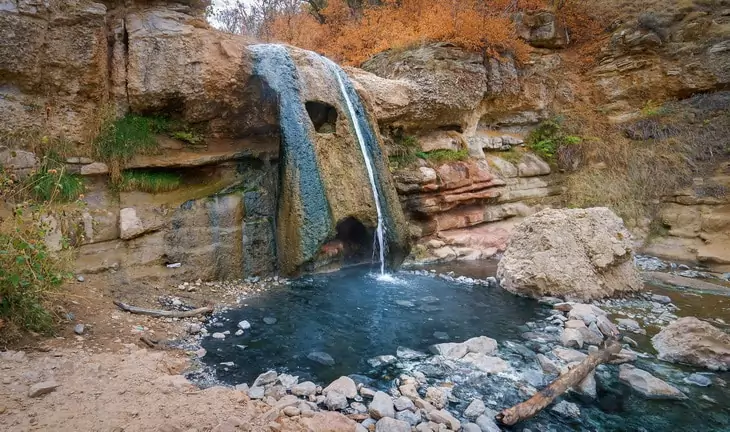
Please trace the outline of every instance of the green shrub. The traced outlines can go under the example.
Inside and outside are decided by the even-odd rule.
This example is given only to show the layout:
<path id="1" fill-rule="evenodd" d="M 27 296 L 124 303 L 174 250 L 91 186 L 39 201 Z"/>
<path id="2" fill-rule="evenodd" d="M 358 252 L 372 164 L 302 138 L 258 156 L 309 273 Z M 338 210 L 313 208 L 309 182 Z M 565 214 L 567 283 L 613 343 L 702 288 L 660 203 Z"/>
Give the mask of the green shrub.
<path id="1" fill-rule="evenodd" d="M 188 131 L 175 131 L 170 135 L 174 138 L 188 143 L 193 145 L 197 145 L 202 141 L 202 137 L 192 132 Z"/>
<path id="2" fill-rule="evenodd" d="M 422 159 L 436 163 L 441 163 L 457 161 L 461 161 L 465 160 L 469 158 L 469 154 L 467 149 L 456 150 L 442 149 L 426 152 L 420 152 L 416 153 L 416 156 Z"/>
<path id="3" fill-rule="evenodd" d="M 420 145 L 417 138 L 415 136 L 407 135 L 396 137 L 393 144 L 389 148 L 389 162 L 395 169 L 407 166 L 416 161 L 416 153 L 420 150 Z"/>
<path id="4" fill-rule="evenodd" d="M 0 340 L 11 339 L 20 328 L 36 332 L 48 333 L 52 331 L 55 320 L 53 314 L 46 305 L 52 292 L 59 288 L 65 279 L 71 276 L 65 269 L 65 261 L 58 255 L 54 255 L 49 252 L 45 243 L 46 226 L 37 221 L 38 217 L 24 217 L 24 211 L 32 212 L 30 208 L 18 208 L 13 218 L 5 221 L 0 232 Z M 33 216 L 37 216 L 46 212 L 49 207 L 41 206 L 33 209 Z"/>
<path id="5" fill-rule="evenodd" d="M 181 183 L 181 176 L 177 174 L 168 172 L 142 171 L 124 171 L 122 175 L 121 181 L 118 187 L 120 191 L 139 191 L 151 193 L 155 193 L 166 192 L 178 189 Z"/>
<path id="6" fill-rule="evenodd" d="M 23 184 L 23 189 L 28 191 L 32 198 L 37 201 L 46 202 L 70 202 L 76 200 L 84 191 L 84 186 L 82 178 L 75 174 L 71 174 L 66 171 L 65 163 L 54 153 L 52 152 L 44 156 L 38 171 L 28 177 Z"/>
<path id="7" fill-rule="evenodd" d="M 96 156 L 109 164 L 113 184 L 118 184 L 121 179 L 121 165 L 137 154 L 149 154 L 158 151 L 158 144 L 154 135 L 167 130 L 169 123 L 166 119 L 155 117 L 146 117 L 129 114 L 121 118 L 114 120 L 109 120 L 103 123 L 98 134 L 92 143 Z"/>
<path id="8" fill-rule="evenodd" d="M 562 125 L 563 121 L 563 117 L 555 117 L 555 118 L 541 122 L 535 130 L 530 133 L 527 140 L 527 144 L 531 151 L 547 161 L 553 163 L 557 161 L 561 148 L 582 143 L 582 138 L 578 136 L 568 135 L 563 129 Z"/>

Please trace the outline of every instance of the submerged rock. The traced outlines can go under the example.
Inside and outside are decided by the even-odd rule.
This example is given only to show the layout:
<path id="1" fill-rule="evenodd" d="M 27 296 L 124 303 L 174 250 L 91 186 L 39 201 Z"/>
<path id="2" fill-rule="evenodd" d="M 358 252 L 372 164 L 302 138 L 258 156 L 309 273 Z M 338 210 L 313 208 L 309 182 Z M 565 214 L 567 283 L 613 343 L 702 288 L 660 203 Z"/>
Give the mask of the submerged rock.
<path id="1" fill-rule="evenodd" d="M 504 288 L 516 294 L 536 298 L 551 296 L 584 301 L 612 296 L 619 293 L 639 291 L 643 286 L 633 262 L 633 247 L 630 234 L 619 217 L 606 207 L 585 209 L 548 209 L 528 217 L 514 228 L 510 242 L 498 267 L 498 275 Z"/>
<path id="2" fill-rule="evenodd" d="M 709 387 L 712 383 L 711 378 L 705 375 L 698 373 L 693 373 L 683 380 L 687 383 L 703 387 Z"/>
<path id="3" fill-rule="evenodd" d="M 335 360 L 327 353 L 323 352 L 312 352 L 307 355 L 308 359 L 326 366 L 332 366 L 335 364 Z"/>
<path id="4" fill-rule="evenodd" d="M 469 363 L 484 373 L 493 374 L 501 373 L 509 369 L 509 365 L 502 359 L 498 357 L 483 355 L 485 354 L 469 353 L 461 360 L 468 363 Z"/>
<path id="5" fill-rule="evenodd" d="M 660 379 L 645 371 L 628 364 L 620 365 L 619 372 L 619 377 L 620 381 L 625 383 L 645 397 L 651 399 L 686 399 L 686 397 L 681 391 Z"/>
<path id="6" fill-rule="evenodd" d="M 730 370 L 730 335 L 708 323 L 693 317 L 684 317 L 671 323 L 652 338 L 652 344 L 657 351 L 659 360 L 677 363 L 682 363 L 705 368 L 725 371 Z"/>

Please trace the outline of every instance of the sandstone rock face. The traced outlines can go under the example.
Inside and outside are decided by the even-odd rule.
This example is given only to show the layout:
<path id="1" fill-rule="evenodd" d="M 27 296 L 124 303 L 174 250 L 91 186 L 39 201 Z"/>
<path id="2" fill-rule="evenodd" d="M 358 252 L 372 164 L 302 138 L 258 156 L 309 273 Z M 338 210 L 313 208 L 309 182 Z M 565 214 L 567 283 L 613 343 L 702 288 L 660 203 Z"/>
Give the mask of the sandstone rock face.
<path id="1" fill-rule="evenodd" d="M 629 233 L 615 214 L 606 208 L 564 210 L 545 210 L 527 218 L 514 229 L 512 238 L 498 267 L 498 275 L 504 288 L 516 294 L 536 298 L 547 296 L 555 296 L 575 300 L 591 300 L 641 290 L 642 284 L 634 267 L 632 246 Z"/>
<path id="2" fill-rule="evenodd" d="M 673 322 L 652 338 L 652 343 L 657 352 L 660 360 L 707 368 L 711 370 L 720 370 L 725 371 L 730 370 L 730 335 L 708 323 L 693 317 L 684 317 Z"/>

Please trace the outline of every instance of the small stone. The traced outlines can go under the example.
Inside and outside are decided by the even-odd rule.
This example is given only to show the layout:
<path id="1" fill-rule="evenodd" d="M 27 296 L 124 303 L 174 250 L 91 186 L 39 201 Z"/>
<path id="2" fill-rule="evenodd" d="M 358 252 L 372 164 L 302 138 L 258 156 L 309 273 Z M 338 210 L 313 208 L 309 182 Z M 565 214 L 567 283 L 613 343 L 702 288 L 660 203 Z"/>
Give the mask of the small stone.
<path id="1" fill-rule="evenodd" d="M 482 432 L 501 432 L 501 430 L 495 422 L 492 416 L 485 415 L 481 415 L 474 421 L 478 425 Z"/>
<path id="2" fill-rule="evenodd" d="M 687 383 L 703 387 L 707 387 L 712 384 L 712 380 L 708 376 L 698 373 L 693 373 L 683 380 Z"/>
<path id="3" fill-rule="evenodd" d="M 437 409 L 443 409 L 448 403 L 448 395 L 443 389 L 435 387 L 429 387 L 426 391 L 425 400 L 432 405 Z"/>
<path id="4" fill-rule="evenodd" d="M 273 317 L 265 317 L 264 319 L 263 317 L 263 322 L 268 325 L 272 325 L 276 323 L 277 321 L 277 319 Z"/>
<path id="5" fill-rule="evenodd" d="M 397 357 L 390 355 L 382 355 L 367 360 L 370 366 L 375 368 L 391 364 L 397 362 Z"/>
<path id="6" fill-rule="evenodd" d="M 339 393 L 352 400 L 357 394 L 357 387 L 354 381 L 350 378 L 346 376 L 342 376 L 323 389 L 322 393 L 326 395 L 330 392 L 334 391 Z"/>
<path id="7" fill-rule="evenodd" d="M 369 406 L 369 412 L 372 417 L 377 420 L 386 417 L 395 418 L 395 411 L 392 399 L 389 395 L 381 391 L 376 392 L 372 401 Z"/>
<path id="8" fill-rule="evenodd" d="M 277 379 L 278 375 L 276 371 L 270 370 L 266 372 L 259 375 L 253 383 L 253 387 L 264 386 L 268 384 L 274 383 Z"/>
<path id="9" fill-rule="evenodd" d="M 368 407 L 363 404 L 359 402 L 354 402 L 350 404 L 350 408 L 356 412 L 362 414 L 364 414 L 368 412 Z"/>
<path id="10" fill-rule="evenodd" d="M 305 397 L 311 395 L 315 394 L 317 385 L 310 381 L 305 382 L 294 385 L 291 389 L 292 394 Z"/>
<path id="11" fill-rule="evenodd" d="M 359 391 L 361 396 L 363 397 L 373 399 L 376 393 L 376 391 L 365 386 L 361 387 Z"/>
<path id="12" fill-rule="evenodd" d="M 213 338 L 216 339 L 225 339 L 225 334 L 220 332 L 214 332 L 212 335 Z"/>
<path id="13" fill-rule="evenodd" d="M 461 425 L 459 421 L 452 415 L 447 411 L 443 409 L 431 411 L 427 414 L 427 418 L 435 423 L 447 425 L 451 430 L 456 431 L 460 429 Z"/>
<path id="14" fill-rule="evenodd" d="M 415 426 L 422 421 L 422 416 L 418 413 L 408 410 L 404 410 L 396 413 L 395 419 L 406 422 L 412 426 Z"/>
<path id="15" fill-rule="evenodd" d="M 77 275 L 76 280 L 79 282 L 84 282 L 85 280 L 84 276 L 82 275 Z"/>
<path id="16" fill-rule="evenodd" d="M 248 321 L 244 320 L 242 321 L 241 321 L 237 324 L 238 328 L 242 330 L 246 330 L 251 328 L 251 324 Z"/>
<path id="17" fill-rule="evenodd" d="M 404 396 L 400 396 L 402 397 L 397 398 L 394 402 L 395 409 L 398 411 L 410 410 L 414 410 L 416 408 L 415 407 L 412 401 L 408 398 Z"/>
<path id="18" fill-rule="evenodd" d="M 297 416 L 301 414 L 301 410 L 299 408 L 292 406 L 288 406 L 283 409 L 283 413 L 289 417 L 292 417 Z"/>
<path id="19" fill-rule="evenodd" d="M 411 432 L 411 425 L 405 421 L 397 420 L 394 418 L 389 418 L 385 417 L 387 418 L 382 418 L 376 423 L 375 432 Z"/>
<path id="20" fill-rule="evenodd" d="M 252 399 L 263 399 L 264 397 L 265 392 L 265 388 L 263 387 L 251 387 L 248 392 L 249 397 Z"/>
<path id="21" fill-rule="evenodd" d="M 336 391 L 329 391 L 326 396 L 324 404 L 331 410 L 342 410 L 348 407 L 348 402 L 346 396 Z"/>
<path id="22" fill-rule="evenodd" d="M 464 416 L 471 419 L 475 419 L 485 412 L 486 407 L 482 400 L 478 399 L 474 399 L 469 405 L 464 412 Z"/>
<path id="23" fill-rule="evenodd" d="M 84 332 L 85 328 L 84 324 L 76 324 L 74 327 L 74 333 L 78 335 L 82 335 Z"/>
<path id="24" fill-rule="evenodd" d="M 28 392 L 28 396 L 32 398 L 39 397 L 52 392 L 61 385 L 54 381 L 46 381 L 44 382 L 38 383 L 31 386 Z"/>
<path id="25" fill-rule="evenodd" d="M 335 364 L 335 360 L 328 354 L 324 352 L 312 352 L 307 355 L 308 359 L 323 365 L 328 366 L 332 366 Z"/>
<path id="26" fill-rule="evenodd" d="M 671 298 L 667 296 L 655 294 L 654 293 L 651 297 L 651 301 L 657 302 L 661 304 L 668 304 L 672 302 Z"/>
<path id="27" fill-rule="evenodd" d="M 235 332 L 235 336 L 240 336 L 244 334 L 244 331 L 239 329 Z"/>
<path id="28" fill-rule="evenodd" d="M 579 407 L 576 404 L 565 401 L 561 401 L 550 409 L 552 411 L 566 418 L 573 418 L 575 419 L 580 418 L 581 414 Z"/>

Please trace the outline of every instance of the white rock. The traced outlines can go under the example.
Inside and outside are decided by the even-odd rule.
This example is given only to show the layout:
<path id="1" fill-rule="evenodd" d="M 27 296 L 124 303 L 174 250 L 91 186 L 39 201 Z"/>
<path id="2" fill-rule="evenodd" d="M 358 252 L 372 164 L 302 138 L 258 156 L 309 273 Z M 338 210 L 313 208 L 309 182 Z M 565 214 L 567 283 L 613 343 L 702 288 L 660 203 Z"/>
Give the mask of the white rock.
<path id="1" fill-rule="evenodd" d="M 315 395 L 317 386 L 312 381 L 306 381 L 292 386 L 291 391 L 293 395 L 300 396 L 305 396 Z"/>
<path id="2" fill-rule="evenodd" d="M 369 412 L 372 417 L 377 420 L 386 417 L 395 418 L 395 411 L 392 399 L 389 395 L 381 391 L 376 392 L 372 401 L 369 406 Z"/>
<path id="3" fill-rule="evenodd" d="M 350 378 L 346 376 L 342 376 L 323 389 L 322 393 L 325 395 L 332 391 L 338 392 L 339 393 L 352 400 L 358 394 L 357 390 L 357 386 L 354 381 Z"/>

